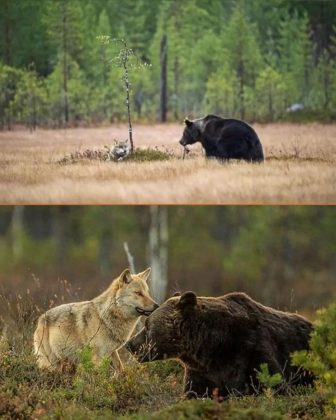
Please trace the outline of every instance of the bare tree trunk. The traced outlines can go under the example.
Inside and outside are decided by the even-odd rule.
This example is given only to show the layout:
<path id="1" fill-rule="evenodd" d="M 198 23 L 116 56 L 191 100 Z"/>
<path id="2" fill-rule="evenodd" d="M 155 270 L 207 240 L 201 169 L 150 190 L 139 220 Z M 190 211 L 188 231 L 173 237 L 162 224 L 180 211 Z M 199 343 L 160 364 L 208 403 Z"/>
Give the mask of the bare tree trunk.
<path id="1" fill-rule="evenodd" d="M 127 258 L 129 265 L 130 270 L 132 274 L 135 274 L 135 269 L 134 258 L 129 249 L 128 244 L 127 242 L 124 242 L 124 248 Z"/>
<path id="2" fill-rule="evenodd" d="M 161 67 L 160 84 L 160 122 L 167 122 L 167 36 L 168 35 L 164 34 L 161 40 L 160 63 Z"/>
<path id="3" fill-rule="evenodd" d="M 130 101 L 130 97 L 129 93 L 130 87 L 128 75 L 127 60 L 124 63 L 124 79 L 126 91 L 126 103 L 128 116 L 129 134 L 130 152 L 132 153 L 134 149 L 133 136 L 132 127 L 131 116 Z"/>
<path id="4" fill-rule="evenodd" d="M 245 118 L 245 94 L 244 90 L 245 86 L 245 70 L 243 62 L 241 61 L 239 65 L 239 83 L 240 89 L 239 93 L 240 103 L 240 116 L 243 121 Z"/>
<path id="5" fill-rule="evenodd" d="M 178 120 L 179 116 L 178 108 L 180 107 L 178 105 L 179 99 L 178 93 L 179 89 L 179 61 L 177 56 L 175 56 L 174 63 L 174 116 L 175 120 Z"/>
<path id="6" fill-rule="evenodd" d="M 4 64 L 8 65 L 9 66 L 11 65 L 12 57 L 12 52 L 11 31 L 11 20 L 9 7 L 10 0 L 5 0 L 4 5 L 4 25 L 3 29 L 4 33 Z"/>
<path id="7" fill-rule="evenodd" d="M 150 263 L 152 270 L 151 290 L 154 298 L 158 303 L 162 303 L 166 297 L 168 282 L 168 277 L 167 273 L 168 265 L 168 222 L 167 207 L 160 206 L 150 206 L 150 216 L 151 220 L 149 234 Z"/>
<path id="8" fill-rule="evenodd" d="M 57 263 L 60 268 L 64 263 L 66 258 L 67 248 L 66 228 L 67 220 L 67 214 L 69 210 L 68 206 L 52 206 L 52 228 L 55 253 L 55 259 Z"/>
<path id="9" fill-rule="evenodd" d="M 13 24 L 11 16 L 10 7 L 10 0 L 5 0 L 3 8 L 4 8 L 4 22 L 3 29 L 4 51 L 4 64 L 11 66 L 12 62 L 12 40 Z M 11 131 L 11 113 L 7 105 L 7 112 L 4 110 L 2 110 L 3 116 L 3 125 L 7 124 L 7 129 Z M 8 89 L 6 86 L 5 97 L 5 104 L 9 104 L 9 94 Z"/>
<path id="10" fill-rule="evenodd" d="M 12 250 L 14 258 L 18 258 L 22 255 L 23 249 L 22 237 L 24 229 L 24 224 L 23 226 L 24 218 L 23 220 L 24 212 L 24 206 L 15 206 L 13 209 L 11 225 Z"/>
<path id="11" fill-rule="evenodd" d="M 65 126 L 67 126 L 69 121 L 69 116 L 68 93 L 68 74 L 67 51 L 67 28 L 66 9 L 63 2 L 62 6 L 63 10 L 62 9 L 63 15 L 63 80 L 64 102 L 64 112 Z"/>

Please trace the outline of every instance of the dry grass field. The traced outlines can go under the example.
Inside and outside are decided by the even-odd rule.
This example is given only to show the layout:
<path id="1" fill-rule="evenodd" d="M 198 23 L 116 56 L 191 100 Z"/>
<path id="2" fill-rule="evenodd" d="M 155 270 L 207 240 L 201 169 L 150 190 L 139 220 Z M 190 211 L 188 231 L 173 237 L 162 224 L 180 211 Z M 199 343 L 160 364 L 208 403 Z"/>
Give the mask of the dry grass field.
<path id="1" fill-rule="evenodd" d="M 60 164 L 59 160 L 68 154 L 89 149 L 100 149 L 105 145 L 113 145 L 113 139 L 124 140 L 127 136 L 127 127 L 121 124 L 102 128 L 78 128 L 63 130 L 38 130 L 32 133 L 22 130 L 0 133 L 0 204 L 6 204 L 164 204 L 336 204 L 336 125 L 315 124 L 281 124 L 255 125 L 264 147 L 266 158 L 265 164 L 254 165 L 243 162 L 224 164 L 214 161 L 206 161 L 199 145 L 192 147 L 192 151 L 183 161 L 181 147 L 177 144 L 183 129 L 182 124 L 152 125 L 135 125 L 134 130 L 136 147 L 168 149 L 174 156 L 166 161 L 136 162 L 113 162 L 93 160 L 83 160 L 74 163 Z"/>

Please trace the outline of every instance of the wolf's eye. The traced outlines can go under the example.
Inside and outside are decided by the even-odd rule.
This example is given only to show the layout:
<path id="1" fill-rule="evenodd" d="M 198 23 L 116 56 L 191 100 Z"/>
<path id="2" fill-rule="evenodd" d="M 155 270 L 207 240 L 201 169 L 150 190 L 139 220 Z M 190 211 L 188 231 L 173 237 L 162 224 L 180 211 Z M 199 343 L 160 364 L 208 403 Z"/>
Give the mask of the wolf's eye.
<path id="1" fill-rule="evenodd" d="M 139 296 L 143 296 L 142 292 L 137 292 L 136 290 L 135 294 L 137 294 Z"/>

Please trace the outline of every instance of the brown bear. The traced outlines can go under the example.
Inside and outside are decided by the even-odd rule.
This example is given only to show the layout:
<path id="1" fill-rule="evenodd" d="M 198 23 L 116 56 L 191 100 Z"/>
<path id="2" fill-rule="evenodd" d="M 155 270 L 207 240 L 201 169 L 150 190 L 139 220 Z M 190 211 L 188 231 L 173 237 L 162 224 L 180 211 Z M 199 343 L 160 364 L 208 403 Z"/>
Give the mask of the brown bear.
<path id="1" fill-rule="evenodd" d="M 200 141 L 208 158 L 216 158 L 222 160 L 239 159 L 251 162 L 262 162 L 264 159 L 263 149 L 259 138 L 253 128 L 245 122 L 237 119 L 225 119 L 215 115 L 210 114 L 205 117 L 194 120 L 185 119 L 185 128 L 180 143 L 185 147 Z"/>
<path id="2" fill-rule="evenodd" d="M 136 355 L 140 362 L 170 358 L 177 358 L 185 365 L 185 391 L 187 397 L 197 397 L 217 395 L 224 396 L 230 394 L 241 395 L 252 394 L 261 389 L 257 374 L 262 363 L 267 363 L 270 374 L 280 373 L 283 377 L 286 387 L 299 384 L 307 385 L 312 383 L 313 378 L 310 373 L 291 365 L 290 360 L 291 353 L 297 350 L 307 349 L 312 327 L 312 323 L 300 315 L 280 311 L 262 305 L 243 293 L 230 293 L 220 297 L 197 297 L 194 292 L 185 292 L 182 296 L 170 298 L 146 319 L 144 328 L 126 344 L 127 349 Z"/>

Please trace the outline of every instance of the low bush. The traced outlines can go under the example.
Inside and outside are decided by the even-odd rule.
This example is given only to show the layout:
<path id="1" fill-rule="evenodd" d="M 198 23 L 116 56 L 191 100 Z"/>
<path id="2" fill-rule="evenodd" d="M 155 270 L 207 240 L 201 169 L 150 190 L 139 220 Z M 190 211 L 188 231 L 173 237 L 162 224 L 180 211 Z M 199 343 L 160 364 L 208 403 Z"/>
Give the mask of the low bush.
<path id="1" fill-rule="evenodd" d="M 297 352 L 293 356 L 293 362 L 297 365 L 299 365 L 312 372 L 316 375 L 316 388 L 327 401 L 325 408 L 326 413 L 336 410 L 336 327 L 336 302 L 325 309 L 318 311 L 318 316 L 310 342 L 310 350 Z"/>

